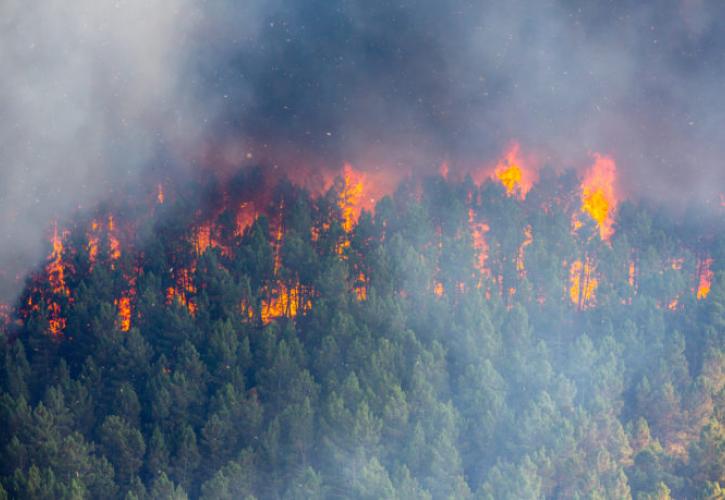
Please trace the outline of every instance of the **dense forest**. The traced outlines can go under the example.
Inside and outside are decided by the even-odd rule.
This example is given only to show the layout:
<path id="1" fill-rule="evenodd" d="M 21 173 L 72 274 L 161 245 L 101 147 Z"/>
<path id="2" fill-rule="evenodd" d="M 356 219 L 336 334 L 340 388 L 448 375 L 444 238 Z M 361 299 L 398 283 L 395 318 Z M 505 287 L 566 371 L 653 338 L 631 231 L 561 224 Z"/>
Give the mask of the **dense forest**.
<path id="1" fill-rule="evenodd" d="M 182 186 L 161 185 L 141 203 L 120 202 L 54 225 L 48 260 L 29 277 L 20 298 L 0 319 L 0 498 L 236 499 L 241 498 L 474 498 L 497 499 L 558 498 L 725 498 L 725 225 L 722 211 L 708 219 L 694 210 L 676 217 L 645 203 L 623 201 L 601 218 L 582 209 L 583 191 L 577 174 L 542 170 L 534 186 L 515 189 L 522 179 L 449 179 L 441 175 L 406 180 L 367 211 L 356 206 L 363 187 L 345 175 L 317 195 L 285 179 L 270 181 L 261 169 L 247 169 L 223 180 L 212 177 Z"/>

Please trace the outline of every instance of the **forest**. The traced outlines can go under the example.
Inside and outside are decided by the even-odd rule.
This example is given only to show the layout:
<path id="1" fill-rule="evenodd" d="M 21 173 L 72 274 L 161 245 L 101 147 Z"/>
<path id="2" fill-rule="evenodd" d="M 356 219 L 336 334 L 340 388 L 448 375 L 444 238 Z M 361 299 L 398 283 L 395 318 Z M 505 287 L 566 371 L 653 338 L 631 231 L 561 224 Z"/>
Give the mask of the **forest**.
<path id="1" fill-rule="evenodd" d="M 488 499 L 571 498 L 612 499 L 725 498 L 725 209 L 718 205 L 706 213 L 694 209 L 678 215 L 646 201 L 614 200 L 607 182 L 594 176 L 591 186 L 573 171 L 541 170 L 535 183 L 513 169 L 479 181 L 442 174 L 405 178 L 393 193 L 363 202 L 366 187 L 350 168 L 318 194 L 286 178 L 273 178 L 262 168 L 246 168 L 226 177 L 208 176 L 183 184 L 163 181 L 132 201 L 111 202 L 51 226 L 47 260 L 29 276 L 17 301 L 2 310 L 0 353 L 0 498 L 65 499 L 298 499 L 307 498 Z"/>

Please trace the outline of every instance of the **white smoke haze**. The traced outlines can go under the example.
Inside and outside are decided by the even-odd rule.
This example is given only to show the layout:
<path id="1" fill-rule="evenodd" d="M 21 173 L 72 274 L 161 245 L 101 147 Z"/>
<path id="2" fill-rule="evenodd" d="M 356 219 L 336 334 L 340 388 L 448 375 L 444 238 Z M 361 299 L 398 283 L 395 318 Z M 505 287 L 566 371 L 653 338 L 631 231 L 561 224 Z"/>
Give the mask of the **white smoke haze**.
<path id="1" fill-rule="evenodd" d="M 191 108 L 180 109 L 188 103 L 178 94 L 185 44 L 198 14 L 191 3 L 184 0 L 163 0 L 151 2 L 132 0 L 112 2 L 92 0 L 42 2 L 10 0 L 0 4 L 0 121 L 0 229 L 7 238 L 0 248 L 0 267 L 14 274 L 39 261 L 48 226 L 54 218 L 63 217 L 79 207 L 86 207 L 118 189 L 136 182 L 156 149 L 171 137 L 189 136 Z"/>

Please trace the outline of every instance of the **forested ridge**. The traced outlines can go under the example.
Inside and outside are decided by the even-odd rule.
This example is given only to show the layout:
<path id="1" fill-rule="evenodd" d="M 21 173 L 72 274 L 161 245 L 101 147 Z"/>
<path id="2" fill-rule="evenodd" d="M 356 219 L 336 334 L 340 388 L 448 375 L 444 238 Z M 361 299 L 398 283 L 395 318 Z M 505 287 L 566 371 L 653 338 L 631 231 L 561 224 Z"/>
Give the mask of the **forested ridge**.
<path id="1" fill-rule="evenodd" d="M 245 171 L 223 182 L 210 179 L 166 193 L 160 188 L 153 201 L 137 206 L 105 207 L 55 228 L 49 260 L 31 277 L 3 323 L 0 346 L 0 498 L 399 498 L 403 499 L 446 498 L 725 498 L 725 236 L 722 212 L 709 219 L 693 212 L 676 217 L 642 202 L 621 202 L 611 236 L 604 241 L 597 223 L 581 211 L 578 178 L 545 170 L 526 196 L 512 196 L 500 183 L 430 177 L 403 182 L 396 192 L 353 218 L 345 197 L 354 197 L 343 179 L 319 197 L 287 181 L 276 182 L 263 197 L 256 192 L 260 172 Z"/>

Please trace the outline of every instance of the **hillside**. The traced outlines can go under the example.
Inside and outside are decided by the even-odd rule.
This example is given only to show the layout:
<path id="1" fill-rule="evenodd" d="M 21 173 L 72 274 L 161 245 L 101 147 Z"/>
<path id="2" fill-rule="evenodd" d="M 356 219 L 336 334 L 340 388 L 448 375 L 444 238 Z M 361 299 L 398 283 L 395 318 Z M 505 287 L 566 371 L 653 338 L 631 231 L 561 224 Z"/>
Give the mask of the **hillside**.
<path id="1" fill-rule="evenodd" d="M 141 199 L 125 200 L 53 225 L 47 261 L 29 278 L 17 303 L 5 309 L 0 346 L 0 498 L 512 498 L 724 498 L 725 470 L 725 235 L 722 213 L 709 219 L 690 213 L 678 218 L 647 204 L 618 199 L 613 184 L 614 166 L 601 157 L 586 176 L 543 170 L 531 181 L 526 171 L 505 167 L 486 179 L 453 179 L 443 175 L 407 179 L 389 196 L 368 197 L 363 175 L 349 168 L 317 193 L 288 180 L 266 178 L 264 169 L 239 171 L 231 177 L 175 186 L 162 182 Z"/>

